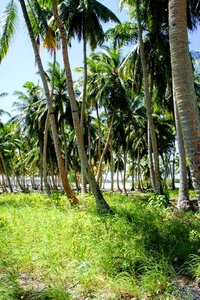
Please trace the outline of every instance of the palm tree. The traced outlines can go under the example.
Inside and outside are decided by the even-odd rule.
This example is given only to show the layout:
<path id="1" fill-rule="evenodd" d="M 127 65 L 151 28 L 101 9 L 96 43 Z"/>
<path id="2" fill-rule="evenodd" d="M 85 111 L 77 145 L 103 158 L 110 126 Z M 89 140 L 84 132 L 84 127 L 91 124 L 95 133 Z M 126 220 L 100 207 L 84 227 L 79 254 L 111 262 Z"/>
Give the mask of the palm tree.
<path id="1" fill-rule="evenodd" d="M 97 54 L 92 53 L 88 60 L 89 69 L 88 76 L 89 87 L 88 88 L 88 99 L 94 102 L 97 109 L 97 117 L 98 115 L 98 107 L 105 109 L 107 121 L 108 132 L 106 140 L 103 151 L 99 150 L 99 160 L 98 168 L 97 173 L 97 180 L 99 183 L 101 176 L 101 170 L 103 161 L 109 145 L 111 136 L 113 129 L 116 114 L 118 110 L 125 111 L 128 107 L 128 101 L 126 95 L 125 86 L 122 80 L 119 75 L 119 70 L 122 60 L 122 54 L 121 49 L 110 48 L 107 46 L 102 46 L 102 52 Z M 99 134 L 99 149 L 101 144 L 101 134 Z M 99 132 L 101 131 L 99 125 Z"/>
<path id="2" fill-rule="evenodd" d="M 90 1 L 75 0 L 69 0 L 67 1 L 63 1 L 60 6 L 60 15 L 61 19 L 66 26 L 69 40 L 73 37 L 77 36 L 79 41 L 83 40 L 83 52 L 84 74 L 82 98 L 81 114 L 80 119 L 81 129 L 84 130 L 84 118 L 86 101 L 87 85 L 87 46 L 88 42 L 92 50 L 93 50 L 99 45 L 103 43 L 104 39 L 104 32 L 100 22 L 106 23 L 110 21 L 119 22 L 119 20 L 114 13 L 98 1 L 94 0 Z M 82 193 L 85 193 L 85 179 L 82 171 Z"/>
<path id="3" fill-rule="evenodd" d="M 195 93 L 192 72 L 192 67 L 188 47 L 187 24 L 187 0 L 169 0 L 169 32 L 170 48 L 172 72 L 175 93 L 176 97 L 175 97 L 183 135 L 184 141 L 192 175 L 194 185 L 197 196 L 199 208 L 200 206 L 200 153 L 199 149 L 200 141 L 200 121 L 199 110 Z"/>
<path id="4" fill-rule="evenodd" d="M 66 26 L 68 34 L 68 39 L 77 36 L 79 41 L 83 40 L 83 50 L 84 72 L 84 78 L 82 98 L 81 121 L 81 126 L 83 129 L 84 119 L 84 112 L 86 96 L 87 82 L 87 42 L 93 51 L 97 46 L 102 44 L 104 40 L 104 32 L 102 26 L 100 22 L 108 23 L 110 21 L 116 22 L 120 22 L 116 15 L 105 6 L 99 2 L 95 0 L 88 0 L 84 1 L 80 0 L 69 0 L 67 1 L 63 1 L 60 6 L 60 16 L 63 22 Z"/>
<path id="5" fill-rule="evenodd" d="M 95 197 L 97 207 L 100 213 L 105 211 L 106 213 L 110 212 L 110 208 L 104 198 L 96 181 L 90 165 L 89 165 L 83 142 L 83 136 L 80 124 L 80 121 L 78 111 L 78 107 L 75 98 L 71 71 L 68 54 L 67 37 L 65 29 L 60 17 L 58 13 L 57 5 L 57 1 L 53 0 L 53 13 L 57 26 L 59 30 L 62 43 L 62 52 L 67 81 L 67 85 L 72 113 L 74 128 L 76 135 L 77 141 L 77 145 L 80 157 L 82 167 L 85 175 L 90 185 L 91 190 Z"/>
<path id="6" fill-rule="evenodd" d="M 146 60 L 145 56 L 143 39 L 142 34 L 142 29 L 140 13 L 140 4 L 139 0 L 136 0 L 136 11 L 138 26 L 138 33 L 140 49 L 140 54 L 143 73 L 144 85 L 145 99 L 147 111 L 148 124 L 149 128 L 152 145 L 153 150 L 154 162 L 155 181 L 155 185 L 156 193 L 160 194 L 161 192 L 160 175 L 159 164 L 159 160 L 157 142 L 153 120 L 152 115 L 152 108 L 150 91 L 150 87 L 148 81 L 148 74 Z M 150 144 L 149 147 L 151 147 Z"/>
<path id="7" fill-rule="evenodd" d="M 58 135 L 55 118 L 52 102 L 52 97 L 51 97 L 46 77 L 45 73 L 40 56 L 38 47 L 35 38 L 30 21 L 24 0 L 19 0 L 24 18 L 29 34 L 34 52 L 36 61 L 42 81 L 46 98 L 47 100 L 49 117 L 53 135 L 55 149 L 61 178 L 64 189 L 72 204 L 77 204 L 78 200 L 73 193 L 67 179 L 67 174 L 65 168 L 60 145 L 58 137 Z"/>

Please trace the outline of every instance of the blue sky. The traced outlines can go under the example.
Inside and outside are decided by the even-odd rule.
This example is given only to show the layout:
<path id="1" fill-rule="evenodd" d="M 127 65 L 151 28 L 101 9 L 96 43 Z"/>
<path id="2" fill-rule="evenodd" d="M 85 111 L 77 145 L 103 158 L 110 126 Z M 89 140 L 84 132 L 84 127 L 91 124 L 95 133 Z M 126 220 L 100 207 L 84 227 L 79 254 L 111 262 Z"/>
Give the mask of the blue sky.
<path id="1" fill-rule="evenodd" d="M 4 60 L 0 65 L 0 93 L 4 92 L 8 92 L 10 94 L 6 97 L 0 98 L 0 108 L 10 112 L 12 111 L 12 103 L 17 99 L 12 95 L 14 90 L 21 90 L 24 83 L 29 80 L 37 83 L 39 79 L 38 75 L 36 75 L 37 69 L 34 58 L 33 52 L 27 32 L 22 20 L 22 18 L 17 26 L 17 33 L 12 44 L 8 54 Z M 82 66 L 82 45 L 76 42 L 74 42 L 70 51 L 70 60 L 72 69 L 78 66 Z M 121 21 L 126 20 L 128 17 L 126 13 L 124 12 L 119 13 L 118 8 L 118 0 L 101 0 L 100 2 L 116 13 Z M 190 41 L 191 43 L 190 48 L 193 50 L 200 50 L 200 30 L 190 35 Z M 47 62 L 51 61 L 51 57 L 49 53 L 45 50 L 41 48 L 41 53 L 44 64 L 44 67 L 47 66 Z M 6 4 L 9 0 L 0 0 L 0 18 L 2 17 L 2 13 L 5 8 Z M 58 53 L 58 60 L 61 64 L 62 59 L 60 53 Z"/>

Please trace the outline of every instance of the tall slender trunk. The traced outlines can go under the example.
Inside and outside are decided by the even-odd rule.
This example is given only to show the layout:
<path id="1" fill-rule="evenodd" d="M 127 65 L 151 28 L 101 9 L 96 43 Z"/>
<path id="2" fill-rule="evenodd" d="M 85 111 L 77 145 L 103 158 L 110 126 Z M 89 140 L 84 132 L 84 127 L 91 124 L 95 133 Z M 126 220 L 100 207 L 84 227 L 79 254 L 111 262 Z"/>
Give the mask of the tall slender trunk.
<path id="1" fill-rule="evenodd" d="M 153 159 L 152 146 L 151 132 L 150 123 L 148 119 L 147 134 L 148 153 L 149 162 L 150 178 L 151 184 L 154 192 L 156 192 L 156 184 L 155 171 Z M 153 76 L 151 72 L 150 79 L 149 96 L 150 105 L 151 109 L 151 116 L 152 114 L 152 106 L 153 88 Z"/>
<path id="2" fill-rule="evenodd" d="M 123 182 L 123 193 L 126 194 L 127 194 L 126 185 L 126 175 L 127 161 L 127 151 L 128 153 L 127 149 L 125 150 L 124 151 L 124 167 Z"/>
<path id="3" fill-rule="evenodd" d="M 92 147 L 91 142 L 91 136 L 90 127 L 88 127 L 88 158 L 90 166 L 91 166 L 92 160 L 91 147 Z"/>
<path id="4" fill-rule="evenodd" d="M 117 188 L 122 194 L 122 191 L 120 187 L 119 180 L 119 163 L 120 155 L 119 157 L 120 149 L 120 145 L 118 145 L 117 156 Z"/>
<path id="5" fill-rule="evenodd" d="M 167 153 L 163 154 L 162 156 L 164 171 L 163 186 L 164 189 L 167 189 L 167 180 L 168 170 L 168 166 L 169 162 Z"/>
<path id="6" fill-rule="evenodd" d="M 0 154 L 0 158 L 4 172 L 6 176 L 8 184 L 10 191 L 11 192 L 13 192 L 13 190 L 9 175 L 8 174 L 6 164 L 2 154 Z"/>
<path id="7" fill-rule="evenodd" d="M 3 192 L 7 192 L 7 187 L 5 181 L 5 179 L 3 173 L 2 174 L 2 188 Z"/>
<path id="8" fill-rule="evenodd" d="M 110 140 L 110 158 L 111 158 L 110 162 L 110 166 L 111 182 L 111 191 L 114 191 L 114 164 L 113 149 L 113 142 L 111 138 Z"/>
<path id="9" fill-rule="evenodd" d="M 131 182 L 132 180 L 131 185 L 131 191 L 134 191 L 135 189 L 135 182 L 134 178 L 135 174 L 135 167 L 134 158 L 132 162 L 132 166 L 131 179 L 132 179 Z"/>
<path id="10" fill-rule="evenodd" d="M 192 71 L 192 67 L 189 52 L 188 46 L 187 23 L 187 0 L 169 0 L 169 33 L 170 49 L 172 72 L 176 97 L 176 101 L 179 115 L 183 137 L 192 176 L 194 187 L 195 189 L 199 207 L 200 209 L 200 119 L 199 110 L 195 93 Z"/>
<path id="11" fill-rule="evenodd" d="M 62 44 L 62 51 L 63 59 L 66 75 L 67 81 L 67 85 L 69 96 L 71 108 L 74 127 L 77 143 L 79 154 L 83 171 L 90 185 L 91 190 L 95 197 L 97 207 L 100 213 L 107 213 L 112 211 L 104 198 L 96 181 L 90 165 L 89 165 L 85 149 L 84 147 L 82 131 L 80 125 L 77 103 L 75 99 L 73 85 L 71 70 L 69 61 L 67 43 L 67 38 L 66 34 L 65 29 L 60 18 L 58 14 L 57 5 L 57 1 L 53 0 L 53 12 L 57 26 L 59 30 L 61 38 Z"/>
<path id="12" fill-rule="evenodd" d="M 65 169 L 67 173 L 68 171 L 68 165 L 67 150 L 67 143 L 65 131 L 65 127 L 64 120 L 62 120 L 61 125 L 62 134 L 64 145 L 64 155 Z"/>
<path id="13" fill-rule="evenodd" d="M 50 193 L 51 195 L 50 188 L 47 177 L 47 150 L 48 134 L 50 124 L 49 121 L 49 116 L 47 113 L 45 124 L 44 135 L 43 152 L 43 173 L 44 185 L 45 192 L 49 197 Z"/>
<path id="14" fill-rule="evenodd" d="M 98 183 L 101 176 L 102 166 L 103 160 L 104 158 L 109 145 L 111 135 L 114 121 L 115 116 L 115 112 L 114 110 L 112 117 L 111 122 L 108 133 L 105 145 L 104 146 L 103 152 L 102 152 L 98 167 L 96 178 Z"/>
<path id="15" fill-rule="evenodd" d="M 40 190 L 43 191 L 43 147 L 41 139 L 39 143 L 40 153 L 40 157 L 39 161 L 40 161 L 39 165 L 40 181 Z"/>
<path id="16" fill-rule="evenodd" d="M 172 155 L 171 171 L 171 189 L 174 190 L 175 190 L 175 144 L 174 147 Z"/>
<path id="17" fill-rule="evenodd" d="M 58 165 L 59 170 L 62 181 L 63 187 L 65 192 L 69 198 L 71 202 L 71 204 L 78 204 L 78 200 L 74 194 L 73 193 L 68 181 L 63 159 L 60 145 L 59 141 L 54 112 L 52 102 L 46 77 L 42 63 L 37 45 L 35 40 L 34 35 L 24 0 L 19 0 L 24 18 L 29 34 L 33 49 L 39 72 L 43 85 L 48 106 L 48 109 L 51 126 L 53 137 L 56 154 Z"/>
<path id="18" fill-rule="evenodd" d="M 84 127 L 84 122 L 85 108 L 86 102 L 87 84 L 87 44 L 85 32 L 85 27 L 83 23 L 83 55 L 84 71 L 83 88 L 82 100 L 81 111 L 81 116 L 80 121 L 81 129 L 85 128 Z"/>
<path id="19" fill-rule="evenodd" d="M 137 175 L 138 187 L 138 191 L 141 191 L 142 190 L 141 185 L 141 179 L 140 164 L 140 144 L 138 147 L 137 165 Z"/>
<path id="20" fill-rule="evenodd" d="M 100 162 L 101 154 L 101 128 L 100 119 L 98 107 L 98 105 L 96 102 L 96 112 L 98 124 L 98 158 Z"/>
<path id="21" fill-rule="evenodd" d="M 179 192 L 178 207 L 181 208 L 186 209 L 191 208 L 191 204 L 189 196 L 189 190 L 187 176 L 186 158 L 184 142 L 181 127 L 177 106 L 175 99 L 175 92 L 173 87 L 173 91 L 174 111 L 175 121 L 177 142 L 179 154 L 179 174 L 180 179 Z"/>
<path id="22" fill-rule="evenodd" d="M 148 130 L 147 128 L 148 132 L 147 134 L 148 142 L 148 151 L 149 165 L 150 175 L 151 185 L 153 189 L 154 192 L 156 192 L 156 186 L 155 177 L 155 173 L 153 161 L 152 148 L 151 136 L 150 127 L 149 120 L 148 123 Z"/>
<path id="23" fill-rule="evenodd" d="M 140 49 L 140 55 L 143 73 L 144 87 L 145 98 L 147 113 L 147 119 L 148 119 L 151 136 L 151 140 L 152 144 L 154 161 L 155 181 L 155 192 L 159 194 L 161 194 L 161 182 L 159 164 L 159 159 L 157 142 L 154 125 L 152 114 L 151 100 L 150 97 L 149 91 L 148 74 L 146 60 L 145 56 L 143 39 L 142 34 L 142 29 L 140 17 L 140 0 L 136 0 L 136 11 L 138 26 L 138 33 Z"/>

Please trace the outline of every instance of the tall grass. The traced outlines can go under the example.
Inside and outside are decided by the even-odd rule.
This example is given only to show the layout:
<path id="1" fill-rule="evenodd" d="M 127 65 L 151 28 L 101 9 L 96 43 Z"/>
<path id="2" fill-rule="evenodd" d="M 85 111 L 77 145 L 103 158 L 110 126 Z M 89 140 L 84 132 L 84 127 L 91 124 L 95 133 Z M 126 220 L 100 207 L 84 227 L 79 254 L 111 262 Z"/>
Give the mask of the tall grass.
<path id="1" fill-rule="evenodd" d="M 145 296 L 161 299 L 166 299 L 174 291 L 170 280 L 176 276 L 178 271 L 185 272 L 197 278 L 199 274 L 199 266 L 198 253 L 200 241 L 199 230 L 199 215 L 194 213 L 172 212 L 172 208 L 162 209 L 149 206 L 146 201 L 147 195 L 136 194 L 129 198 L 116 193 L 108 193 L 104 195 L 115 213 L 111 216 L 101 216 L 97 214 L 92 196 L 88 195 L 82 198 L 80 207 L 70 208 L 67 197 L 55 194 L 50 199 L 41 194 L 22 194 L 0 195 L 0 299 L 81 299 L 86 296 L 90 299 L 129 299 L 133 297 L 140 299 Z"/>

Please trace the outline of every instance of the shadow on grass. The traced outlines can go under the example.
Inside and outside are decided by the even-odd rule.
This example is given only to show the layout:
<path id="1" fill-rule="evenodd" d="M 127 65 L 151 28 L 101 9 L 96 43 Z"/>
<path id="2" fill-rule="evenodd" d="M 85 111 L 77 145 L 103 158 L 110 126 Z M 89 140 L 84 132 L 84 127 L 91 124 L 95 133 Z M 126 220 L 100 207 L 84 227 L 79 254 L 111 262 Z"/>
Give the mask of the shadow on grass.
<path id="1" fill-rule="evenodd" d="M 21 293 L 21 296 L 20 293 L 16 299 L 16 300 L 20 299 L 27 300 L 64 300 L 69 300 L 69 294 L 63 290 L 61 289 L 52 288 L 48 288 L 42 291 L 25 291 Z"/>

